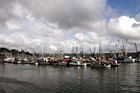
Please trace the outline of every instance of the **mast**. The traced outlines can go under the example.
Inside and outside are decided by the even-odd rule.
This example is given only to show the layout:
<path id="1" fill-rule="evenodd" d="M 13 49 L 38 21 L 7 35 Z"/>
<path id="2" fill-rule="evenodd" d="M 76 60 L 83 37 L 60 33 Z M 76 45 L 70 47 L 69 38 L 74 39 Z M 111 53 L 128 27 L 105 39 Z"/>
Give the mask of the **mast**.
<path id="1" fill-rule="evenodd" d="M 111 57 L 111 48 L 109 43 L 109 57 Z"/>
<path id="2" fill-rule="evenodd" d="M 118 57 L 120 57 L 120 41 L 118 39 L 118 46 L 119 50 L 118 53 Z"/>
<path id="3" fill-rule="evenodd" d="M 96 57 L 95 51 L 96 53 L 96 47 L 94 47 L 94 57 Z"/>
<path id="4" fill-rule="evenodd" d="M 76 47 L 76 58 L 77 56 L 77 45 Z"/>
<path id="5" fill-rule="evenodd" d="M 137 44 L 135 43 L 136 55 L 137 58 L 138 56 L 138 54 L 137 51 L 138 53 L 137 48 Z"/>
<path id="6" fill-rule="evenodd" d="M 99 63 L 101 63 L 101 44 L 99 44 Z"/>
<path id="7" fill-rule="evenodd" d="M 127 37 L 126 40 L 126 46 L 125 57 L 127 57 Z"/>
<path id="8" fill-rule="evenodd" d="M 90 55 L 92 53 L 91 50 L 90 46 L 89 45 L 89 49 Z"/>
<path id="9" fill-rule="evenodd" d="M 94 49 L 94 53 L 95 55 L 96 48 L 95 46 Z"/>
<path id="10" fill-rule="evenodd" d="M 116 45 L 116 52 L 115 50 L 116 54 L 116 57 L 118 57 L 117 54 L 117 43 Z"/>
<path id="11" fill-rule="evenodd" d="M 81 56 L 83 59 L 83 46 L 81 44 Z"/>
<path id="12" fill-rule="evenodd" d="M 111 48 L 109 43 L 109 51 L 111 55 Z"/>
<path id="13" fill-rule="evenodd" d="M 74 47 L 72 45 L 72 54 L 74 54 Z"/>
<path id="14" fill-rule="evenodd" d="M 125 54 L 124 42 L 123 43 L 123 58 Z"/>

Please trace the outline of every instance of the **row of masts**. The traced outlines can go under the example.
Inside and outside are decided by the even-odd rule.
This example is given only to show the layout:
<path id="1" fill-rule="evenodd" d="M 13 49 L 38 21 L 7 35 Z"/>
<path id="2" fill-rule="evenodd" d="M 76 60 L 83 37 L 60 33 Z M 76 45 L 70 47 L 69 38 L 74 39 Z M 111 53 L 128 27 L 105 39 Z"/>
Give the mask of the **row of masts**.
<path id="1" fill-rule="evenodd" d="M 121 51 L 120 45 L 120 41 L 118 39 L 118 49 L 119 49 L 118 53 L 118 57 L 123 56 L 123 57 L 127 57 L 127 38 L 124 44 L 123 42 L 123 49 Z M 117 43 L 116 46 L 117 48 Z M 116 53 L 117 53 L 117 52 L 116 51 Z M 122 53 L 121 54 L 121 52 L 122 52 Z"/>
<path id="2" fill-rule="evenodd" d="M 120 44 L 120 40 L 118 40 L 118 43 L 116 45 L 116 50 L 114 46 L 112 49 L 110 44 L 109 47 L 110 54 L 113 54 L 115 55 L 115 57 L 127 57 L 127 38 L 124 43 L 123 41 L 122 48 L 121 50 Z M 42 51 L 42 53 L 38 53 L 40 57 L 51 56 L 56 57 L 54 56 L 60 57 L 64 56 L 65 52 L 64 54 L 64 46 L 63 46 L 59 44 L 58 45 L 58 49 L 56 53 L 55 49 L 52 53 L 47 53 L 45 52 L 49 50 L 46 48 L 40 48 Z M 73 46 L 72 49 L 71 54 L 74 55 L 78 56 L 78 55 L 83 57 L 84 55 L 84 47 L 83 46 L 77 47 L 79 46 Z M 97 54 L 99 55 L 97 56 L 101 56 L 102 52 L 102 46 L 103 45 L 99 44 L 99 52 L 100 53 L 96 53 L 96 47 L 94 47 L 94 50 L 92 46 L 92 50 L 90 46 L 87 48 L 86 46 L 86 49 L 88 49 L 90 57 L 92 53 L 93 54 L 94 54 L 95 57 L 96 55 Z M 34 58 L 35 56 L 36 58 L 37 51 L 35 51 L 32 53 Z M 137 44 L 135 43 L 136 54 L 138 52 L 137 48 Z M 114 49 L 114 53 L 113 53 L 113 49 Z M 23 53 L 22 56 L 24 55 L 25 56 Z M 17 56 L 19 55 L 18 53 Z M 11 54 L 10 55 L 11 57 Z"/>
<path id="3" fill-rule="evenodd" d="M 114 51 L 115 56 L 118 57 L 128 57 L 127 46 L 127 40 L 128 42 L 127 38 L 123 43 L 122 41 L 122 49 L 121 46 L 120 41 L 119 39 L 117 44 L 116 42 L 116 49 Z M 136 57 L 138 57 L 138 53 L 137 44 L 135 43 L 132 44 L 136 46 L 135 47 Z M 113 49 L 115 48 L 111 49 L 111 45 L 109 45 L 109 50 L 111 55 L 113 53 Z"/>

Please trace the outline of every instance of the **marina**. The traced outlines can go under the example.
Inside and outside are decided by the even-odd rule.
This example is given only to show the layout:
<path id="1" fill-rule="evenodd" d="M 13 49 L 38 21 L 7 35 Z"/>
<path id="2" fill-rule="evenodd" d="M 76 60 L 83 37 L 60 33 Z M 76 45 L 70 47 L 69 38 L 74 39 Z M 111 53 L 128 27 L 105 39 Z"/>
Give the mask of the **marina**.
<path id="1" fill-rule="evenodd" d="M 65 53 L 64 49 L 62 49 L 62 46 L 58 46 L 58 49 L 60 50 L 55 51 L 52 53 L 48 53 L 42 50 L 42 53 L 39 53 L 35 52 L 31 53 L 27 51 L 21 50 L 12 49 L 10 50 L 6 48 L 2 47 L 0 49 L 0 62 L 5 63 L 22 64 L 42 65 L 46 65 L 61 66 L 89 66 L 93 68 L 107 68 L 114 67 L 118 67 L 121 65 L 118 63 L 131 63 L 140 62 L 140 53 L 138 52 L 136 42 L 135 45 L 136 52 L 132 53 L 128 53 L 127 48 L 127 40 L 126 38 L 125 45 L 124 43 L 122 44 L 126 46 L 125 47 L 120 47 L 120 43 L 119 39 L 118 41 L 116 44 L 116 48 L 118 51 L 111 52 L 114 51 L 110 49 L 110 53 L 103 53 L 102 51 L 102 47 L 100 43 L 98 49 L 98 53 L 96 52 L 95 54 L 95 50 L 94 48 L 94 53 L 89 46 L 89 49 L 90 53 L 84 53 L 84 49 L 81 45 L 78 50 L 78 47 L 72 47 L 72 52 L 70 53 Z M 117 48 L 117 44 L 118 42 L 118 47 Z"/>
<path id="2" fill-rule="evenodd" d="M 0 93 L 140 93 L 140 0 L 0 0 Z"/>
<path id="3" fill-rule="evenodd" d="M 139 59 L 139 56 L 135 56 L 129 53 L 125 54 L 125 52 L 121 54 L 119 53 L 120 52 L 112 54 L 114 55 L 113 57 L 111 53 L 101 53 L 101 48 L 99 45 L 99 53 L 93 54 L 75 53 L 77 54 L 60 54 L 62 53 L 56 54 L 47 54 L 27 53 L 22 50 L 22 52 L 17 50 L 18 52 L 13 54 L 12 52 L 8 52 L 8 51 L 12 51 L 5 48 L 0 48 L 1 51 L 0 72 L 0 93 L 12 93 L 10 92 L 19 93 L 53 93 L 88 93 L 94 93 L 103 93 L 101 92 L 108 93 L 126 93 L 131 92 L 129 93 L 139 92 L 140 90 L 139 84 L 140 78 L 139 80 L 140 72 L 140 62 L 136 59 Z M 124 56 L 128 54 L 129 56 L 130 57 Z M 139 55 L 139 52 L 138 54 L 136 53 L 135 55 Z M 8 89 L 6 88 L 9 87 Z"/>

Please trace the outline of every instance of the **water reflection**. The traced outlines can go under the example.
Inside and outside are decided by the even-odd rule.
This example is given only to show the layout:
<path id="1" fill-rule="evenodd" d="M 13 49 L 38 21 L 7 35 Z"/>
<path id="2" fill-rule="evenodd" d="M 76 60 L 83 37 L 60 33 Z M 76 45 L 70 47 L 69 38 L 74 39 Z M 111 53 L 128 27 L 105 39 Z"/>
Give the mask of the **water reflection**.
<path id="1" fill-rule="evenodd" d="M 13 92 L 14 93 L 32 93 L 36 92 L 43 93 L 49 92 L 54 93 L 71 93 L 69 92 L 76 93 L 103 93 L 101 92 L 108 93 L 115 93 L 136 92 L 140 92 L 140 88 L 139 86 L 140 78 L 139 80 L 140 74 L 140 68 L 139 70 L 140 63 L 136 63 L 132 64 L 123 64 L 119 67 L 109 69 L 103 68 L 95 69 L 88 67 L 79 67 L 73 66 L 75 67 L 55 66 L 38 66 L 26 64 L 27 65 L 17 64 L 18 65 L 12 64 L 0 64 L 0 93 L 5 93 L 5 92 L 9 93 Z M 7 87 L 11 87 L 9 88 L 7 90 Z"/>

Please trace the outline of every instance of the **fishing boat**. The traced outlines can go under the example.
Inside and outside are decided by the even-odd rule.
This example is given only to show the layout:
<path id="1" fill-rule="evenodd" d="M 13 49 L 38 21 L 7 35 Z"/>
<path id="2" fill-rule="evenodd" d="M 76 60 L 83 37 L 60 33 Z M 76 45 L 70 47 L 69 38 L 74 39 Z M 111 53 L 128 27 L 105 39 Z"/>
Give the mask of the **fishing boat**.
<path id="1" fill-rule="evenodd" d="M 117 60 L 113 60 L 115 61 L 112 63 L 111 62 L 111 67 L 117 67 L 121 65 L 119 64 L 118 64 Z"/>
<path id="2" fill-rule="evenodd" d="M 5 58 L 4 61 L 6 63 L 13 63 L 15 59 L 16 58 Z"/>
<path id="3" fill-rule="evenodd" d="M 57 61 L 53 61 L 53 65 L 56 66 L 58 66 L 59 62 Z"/>
<path id="4" fill-rule="evenodd" d="M 67 64 L 67 62 L 65 61 L 59 61 L 58 66 L 66 66 Z"/>
<path id="5" fill-rule="evenodd" d="M 120 66 L 120 65 L 116 59 L 108 58 L 108 61 L 111 65 L 111 67 L 116 67 Z"/>
<path id="6" fill-rule="evenodd" d="M 93 68 L 110 68 L 111 66 L 111 64 L 101 62 L 97 62 L 93 64 L 90 66 Z"/>
<path id="7" fill-rule="evenodd" d="M 15 64 L 21 64 L 22 62 L 23 61 L 19 58 L 15 58 L 14 62 L 12 63 Z"/>
<path id="8" fill-rule="evenodd" d="M 49 65 L 53 64 L 53 62 L 48 60 L 49 59 L 46 59 L 40 62 L 37 63 L 40 65 Z"/>
<path id="9" fill-rule="evenodd" d="M 29 59 L 29 64 L 31 65 L 35 65 L 35 63 L 38 63 L 33 59 Z"/>
<path id="10" fill-rule="evenodd" d="M 107 60 L 106 62 L 106 58 L 101 55 L 101 45 L 99 45 L 99 55 L 97 61 L 90 66 L 93 68 L 110 68 L 111 66 L 111 65 Z"/>
<path id="11" fill-rule="evenodd" d="M 138 61 L 134 58 L 133 59 L 131 55 L 130 57 L 118 58 L 117 57 L 118 63 L 134 63 Z"/>
<path id="12" fill-rule="evenodd" d="M 69 65 L 72 66 L 86 66 L 86 63 L 85 63 L 78 61 L 73 61 L 75 62 L 70 62 Z"/>
<path id="13" fill-rule="evenodd" d="M 50 65 L 50 63 L 48 62 L 40 62 L 37 64 L 42 65 Z"/>

